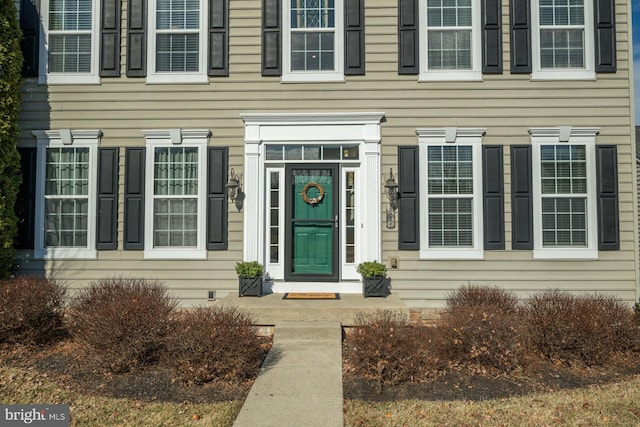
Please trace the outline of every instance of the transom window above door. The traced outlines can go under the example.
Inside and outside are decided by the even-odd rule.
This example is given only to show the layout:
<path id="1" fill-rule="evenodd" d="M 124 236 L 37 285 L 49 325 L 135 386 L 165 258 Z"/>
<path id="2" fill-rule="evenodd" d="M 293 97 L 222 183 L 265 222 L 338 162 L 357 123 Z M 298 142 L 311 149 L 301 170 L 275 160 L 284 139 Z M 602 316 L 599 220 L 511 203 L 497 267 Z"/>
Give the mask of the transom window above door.
<path id="1" fill-rule="evenodd" d="M 266 161 L 359 161 L 359 145 L 353 144 L 346 144 L 344 145 L 266 145 Z"/>

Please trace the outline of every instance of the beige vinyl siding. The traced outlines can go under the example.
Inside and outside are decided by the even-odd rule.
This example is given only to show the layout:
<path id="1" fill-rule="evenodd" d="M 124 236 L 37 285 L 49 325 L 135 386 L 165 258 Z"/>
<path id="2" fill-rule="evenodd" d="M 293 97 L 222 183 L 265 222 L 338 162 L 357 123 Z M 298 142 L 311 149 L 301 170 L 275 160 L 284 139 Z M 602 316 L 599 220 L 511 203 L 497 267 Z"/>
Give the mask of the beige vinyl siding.
<path id="1" fill-rule="evenodd" d="M 417 82 L 417 77 L 397 75 L 397 3 L 386 0 L 367 0 L 365 8 L 366 56 L 366 76 L 346 76 L 345 83 L 281 83 L 279 77 L 261 77 L 261 0 L 230 0 L 229 77 L 210 78 L 210 84 L 145 84 L 145 78 L 126 78 L 126 42 L 127 0 L 122 1 L 121 78 L 103 78 L 101 85 L 73 85 L 41 86 L 27 78 L 23 92 L 22 129 L 21 146 L 34 145 L 31 130 L 67 128 L 103 130 L 102 146 L 121 146 L 118 251 L 99 251 L 97 260 L 30 260 L 26 251 L 20 268 L 27 273 L 43 273 L 69 281 L 75 288 L 105 276 L 122 275 L 142 276 L 162 280 L 187 306 L 205 302 L 208 290 L 216 290 L 219 298 L 238 289 L 233 265 L 242 258 L 243 213 L 229 203 L 229 250 L 208 252 L 207 260 L 144 260 L 142 251 L 122 251 L 124 204 L 124 147 L 145 146 L 141 129 L 206 128 L 212 131 L 210 146 L 229 146 L 229 168 L 244 173 L 244 126 L 239 114 L 254 112 L 299 112 L 378 111 L 386 113 L 382 131 L 380 192 L 391 167 L 397 172 L 397 146 L 417 144 L 416 128 L 453 126 L 487 128 L 483 143 L 504 145 L 506 245 L 505 251 L 485 251 L 482 261 L 420 260 L 417 251 L 398 251 L 397 231 L 382 226 L 382 252 L 385 263 L 391 255 L 399 258 L 399 269 L 390 271 L 394 291 L 412 307 L 441 307 L 443 298 L 454 289 L 466 283 L 489 283 L 504 287 L 522 297 L 543 289 L 558 288 L 579 292 L 608 292 L 631 303 L 637 300 L 638 274 L 636 264 L 638 246 L 637 227 L 635 154 L 632 149 L 631 40 L 628 12 L 630 7 L 625 0 L 616 0 L 618 73 L 597 75 L 596 81 L 531 81 L 529 75 L 512 75 L 509 71 L 509 1 L 503 1 L 503 46 L 504 72 L 500 75 L 483 75 L 483 82 Z M 533 260 L 531 251 L 511 251 L 510 144 L 530 144 L 529 127 L 553 127 L 562 125 L 600 127 L 597 143 L 618 145 L 621 251 L 599 252 L 598 260 Z M 381 213 L 386 209 L 386 198 L 382 196 Z"/>

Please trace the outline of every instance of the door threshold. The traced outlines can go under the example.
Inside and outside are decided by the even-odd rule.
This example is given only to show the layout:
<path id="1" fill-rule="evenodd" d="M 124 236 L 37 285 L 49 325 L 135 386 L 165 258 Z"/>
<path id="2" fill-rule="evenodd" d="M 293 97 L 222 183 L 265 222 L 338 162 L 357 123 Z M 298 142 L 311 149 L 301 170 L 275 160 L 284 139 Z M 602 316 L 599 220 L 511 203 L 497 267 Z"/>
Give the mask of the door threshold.
<path id="1" fill-rule="evenodd" d="M 263 285 L 264 291 L 268 293 L 280 293 L 303 292 L 307 293 L 320 292 L 338 293 L 345 294 L 362 294 L 362 285 L 360 281 L 319 282 L 266 281 Z"/>

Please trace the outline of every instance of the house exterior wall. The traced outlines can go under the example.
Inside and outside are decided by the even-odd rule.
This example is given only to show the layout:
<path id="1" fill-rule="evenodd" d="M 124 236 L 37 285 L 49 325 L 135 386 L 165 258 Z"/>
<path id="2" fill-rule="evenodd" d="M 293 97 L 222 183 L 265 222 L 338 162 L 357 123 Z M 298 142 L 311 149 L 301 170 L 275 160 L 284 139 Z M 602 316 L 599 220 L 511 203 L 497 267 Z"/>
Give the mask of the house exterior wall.
<path id="1" fill-rule="evenodd" d="M 243 258 L 243 212 L 228 204 L 228 249 L 206 252 L 206 259 L 144 259 L 144 252 L 123 249 L 124 221 L 124 147 L 145 147 L 144 129 L 210 129 L 209 147 L 229 147 L 228 168 L 244 174 L 245 127 L 240 114 L 266 113 L 384 112 L 385 121 L 381 125 L 380 185 L 381 249 L 383 263 L 397 257 L 398 268 L 390 268 L 393 289 L 410 307 L 425 308 L 440 307 L 449 292 L 467 283 L 498 285 L 522 297 L 550 288 L 581 292 L 606 292 L 630 303 L 638 300 L 638 249 L 635 150 L 633 139 L 631 80 L 632 72 L 630 1 L 615 1 L 617 37 L 617 73 L 598 73 L 595 80 L 532 81 L 530 74 L 510 74 L 509 1 L 502 2 L 503 74 L 484 74 L 481 81 L 450 81 L 418 82 L 415 75 L 398 75 L 398 9 L 395 1 L 367 0 L 365 8 L 365 75 L 345 76 L 345 82 L 309 83 L 283 83 L 279 77 L 261 76 L 261 2 L 257 0 L 236 0 L 229 2 L 229 77 L 211 77 L 208 84 L 146 84 L 144 78 L 127 77 L 127 0 L 122 1 L 121 77 L 103 77 L 100 84 L 37 84 L 37 78 L 27 78 L 24 83 L 20 147 L 32 147 L 37 142 L 31 131 L 55 129 L 101 129 L 100 147 L 119 147 L 118 250 L 98 251 L 96 259 L 34 259 L 32 250 L 20 250 L 20 273 L 43 274 L 69 282 L 73 288 L 83 287 L 89 281 L 113 275 L 140 276 L 161 280 L 186 306 L 204 303 L 210 289 L 219 297 L 238 290 L 233 264 Z M 398 230 L 385 227 L 386 198 L 382 187 L 391 169 L 398 171 L 398 146 L 418 146 L 417 129 L 450 127 L 487 129 L 481 144 L 504 146 L 504 186 L 505 250 L 484 250 L 482 260 L 421 259 L 418 250 L 398 250 Z M 534 259 L 531 250 L 511 250 L 511 207 L 510 145 L 530 145 L 529 129 L 561 126 L 600 128 L 595 142 L 617 146 L 620 250 L 598 252 L 597 259 Z"/>

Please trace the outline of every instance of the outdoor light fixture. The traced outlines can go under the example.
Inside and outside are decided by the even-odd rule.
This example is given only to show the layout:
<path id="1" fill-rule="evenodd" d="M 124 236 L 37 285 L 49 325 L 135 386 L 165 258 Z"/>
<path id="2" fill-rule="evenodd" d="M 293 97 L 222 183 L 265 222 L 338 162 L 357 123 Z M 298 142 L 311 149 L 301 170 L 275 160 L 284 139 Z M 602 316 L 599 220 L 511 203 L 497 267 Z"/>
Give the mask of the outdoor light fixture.
<path id="1" fill-rule="evenodd" d="M 394 229 L 396 225 L 395 216 L 395 212 L 397 208 L 398 192 L 398 185 L 395 180 L 392 169 L 390 168 L 389 178 L 386 181 L 384 185 L 386 195 L 389 201 L 389 205 L 386 212 L 386 225 L 388 229 Z"/>
<path id="2" fill-rule="evenodd" d="M 232 168 L 229 174 L 229 179 L 226 185 L 229 197 L 232 203 L 235 201 L 241 191 L 241 175 L 236 174 L 233 168 Z"/>

